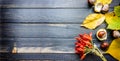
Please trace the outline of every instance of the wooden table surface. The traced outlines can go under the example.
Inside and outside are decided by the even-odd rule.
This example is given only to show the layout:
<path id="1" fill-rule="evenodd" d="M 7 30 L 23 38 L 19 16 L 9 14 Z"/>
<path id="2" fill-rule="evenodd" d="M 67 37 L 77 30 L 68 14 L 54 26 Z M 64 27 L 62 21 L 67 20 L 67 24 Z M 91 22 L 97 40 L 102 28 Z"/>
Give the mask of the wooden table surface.
<path id="1" fill-rule="evenodd" d="M 98 27 L 94 30 L 90 30 L 82 27 L 80 27 L 80 25 L 83 21 L 85 17 L 91 13 L 93 13 L 93 8 L 89 8 L 88 5 L 87 0 L 0 0 L 0 22 L 0 61 L 44 61 L 80 61 L 79 58 L 80 57 L 76 55 L 74 51 L 74 45 L 75 41 L 74 37 L 75 37 L 80 33 L 86 33 L 93 32 L 93 41 L 97 44 L 98 48 L 101 42 L 98 41 L 95 35 L 96 31 L 101 28 L 106 28 L 106 24 L 104 23 Z M 100 58 L 93 55 L 89 54 L 85 60 L 83 61 L 100 61 Z M 120 0 L 113 0 L 113 1 L 110 5 L 110 10 L 108 11 L 113 11 L 113 7 L 119 5 Z M 105 41 L 108 41 L 110 43 L 112 39 L 111 35 L 110 37 L 112 31 L 108 30 L 108 40 Z M 11 53 L 14 47 L 18 48 L 17 49 L 17 53 L 15 54 Z M 108 61 L 113 61 L 112 57 L 111 59 L 108 59 Z"/>

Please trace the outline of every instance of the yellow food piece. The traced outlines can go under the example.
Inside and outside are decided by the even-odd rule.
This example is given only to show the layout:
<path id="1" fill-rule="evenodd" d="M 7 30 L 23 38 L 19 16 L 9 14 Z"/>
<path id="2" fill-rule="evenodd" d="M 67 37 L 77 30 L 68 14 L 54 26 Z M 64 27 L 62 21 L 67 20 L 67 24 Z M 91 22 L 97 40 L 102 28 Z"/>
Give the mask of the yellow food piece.
<path id="1" fill-rule="evenodd" d="M 112 56 L 120 61 L 120 38 L 116 39 L 114 39 L 109 47 L 109 48 L 106 52 L 112 55 Z"/>
<path id="2" fill-rule="evenodd" d="M 97 0 L 95 4 L 98 3 L 102 3 L 103 5 L 108 4 L 109 4 L 113 1 L 111 0 Z"/>
<path id="3" fill-rule="evenodd" d="M 104 22 L 105 18 L 106 17 L 102 14 L 93 13 L 93 14 L 88 15 L 83 22 L 84 23 L 80 25 L 83 26 L 89 29 L 94 29 L 98 26 Z"/>

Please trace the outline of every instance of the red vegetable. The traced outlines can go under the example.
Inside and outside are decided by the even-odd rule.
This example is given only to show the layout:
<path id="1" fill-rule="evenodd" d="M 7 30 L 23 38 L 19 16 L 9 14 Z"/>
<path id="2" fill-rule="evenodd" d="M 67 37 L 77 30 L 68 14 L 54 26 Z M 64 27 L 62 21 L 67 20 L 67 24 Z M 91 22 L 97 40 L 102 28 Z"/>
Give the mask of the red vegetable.
<path id="1" fill-rule="evenodd" d="M 81 56 L 81 60 L 83 60 L 84 59 L 86 55 L 84 54 Z"/>
<path id="2" fill-rule="evenodd" d="M 86 54 L 85 55 L 86 49 L 87 48 L 92 48 L 93 47 L 91 43 L 92 37 L 92 33 L 88 34 L 79 34 L 79 37 L 76 37 L 77 42 L 75 44 L 75 49 L 76 53 L 80 55 L 81 59 L 84 59 Z"/>
<path id="3" fill-rule="evenodd" d="M 77 36 L 76 39 L 77 41 L 75 43 L 75 50 L 76 54 L 80 55 L 80 59 L 83 60 L 88 53 L 90 53 L 90 52 L 95 54 L 100 57 L 103 61 L 107 61 L 106 58 L 105 58 L 97 47 L 92 41 L 92 33 L 88 34 L 79 34 L 78 38 Z"/>

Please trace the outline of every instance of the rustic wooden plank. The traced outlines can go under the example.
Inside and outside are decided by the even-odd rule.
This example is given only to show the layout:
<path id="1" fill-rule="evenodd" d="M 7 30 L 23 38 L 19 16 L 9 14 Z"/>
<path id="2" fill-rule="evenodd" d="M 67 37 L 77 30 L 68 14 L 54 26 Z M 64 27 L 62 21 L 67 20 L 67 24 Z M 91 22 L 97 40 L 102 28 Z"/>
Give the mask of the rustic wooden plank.
<path id="1" fill-rule="evenodd" d="M 0 38 L 0 53 L 5 53 L 5 52 L 8 52 L 12 50 L 12 47 L 14 47 L 12 46 L 13 45 L 13 42 L 10 42 L 13 38 L 9 38 L 9 39 L 3 38 L 4 37 Z M 1 29 L 0 29 L 1 30 Z M 1 37 L 1 36 L 0 37 Z"/>
<path id="2" fill-rule="evenodd" d="M 74 53 L 74 44 L 76 40 L 73 38 L 2 38 L 0 41 L 1 43 L 2 41 L 0 48 L 1 48 L 0 51 L 3 52 L 3 51 L 8 52 L 10 52 L 14 49 L 12 48 L 17 48 L 17 53 Z M 99 49 L 100 47 L 101 42 L 98 41 L 96 37 L 95 39 L 95 34 L 93 34 L 93 41 L 97 46 Z M 110 33 L 108 33 L 109 36 L 107 40 L 106 41 L 110 43 L 111 42 L 113 38 L 110 37 Z"/>
<path id="3" fill-rule="evenodd" d="M 16 60 L 31 60 L 29 59 L 34 60 L 38 60 L 36 59 L 41 60 L 47 60 L 45 59 L 54 60 L 70 60 L 68 61 L 78 60 L 78 56 L 75 54 L 65 54 L 67 53 L 62 54 L 56 53 L 57 54 L 53 53 L 50 54 L 50 53 L 43 54 L 39 53 L 41 54 L 36 53 L 38 54 L 33 53 L 35 54 L 31 53 L 33 54 L 28 53 L 30 54 L 4 54 L 8 56 L 7 58 L 9 59 L 10 58 Z M 3 57 L 5 57 L 4 55 Z M 70 57 L 71 57 L 71 58 L 70 59 Z"/>
<path id="4" fill-rule="evenodd" d="M 29 60 L 26 60 L 22 59 L 20 60 L 15 60 L 18 61 L 55 61 L 53 60 L 46 59 L 44 60 L 40 60 L 36 59 L 32 60 L 33 59 Z"/>
<path id="5" fill-rule="evenodd" d="M 57 46 L 56 48 L 51 46 L 49 47 L 16 47 L 17 49 L 16 53 L 74 53 L 74 49 L 72 47 L 71 50 L 69 46 L 69 48 L 67 47 L 61 46 Z M 64 48 L 61 48 L 62 47 Z M 65 49 L 66 48 L 68 49 Z"/>
<path id="6" fill-rule="evenodd" d="M 0 9 L 0 24 L 2 21 L 1 19 L 2 15 L 2 9 Z M 0 29 L 1 29 L 1 28 L 0 27 Z"/>
<path id="7" fill-rule="evenodd" d="M 0 41 L 2 41 L 2 45 L 0 47 L 3 49 L 0 49 L 0 51 L 12 52 L 11 51 L 10 49 L 9 51 L 10 47 L 12 50 L 14 48 L 14 43 L 16 43 L 15 49 L 16 47 L 17 49 L 17 53 L 74 53 L 74 46 L 75 40 L 73 39 L 63 39 L 59 38 L 61 39 L 57 38 L 4 38 L 1 40 Z"/>
<path id="8" fill-rule="evenodd" d="M 66 38 L 70 37 L 68 38 L 73 38 L 79 34 L 79 33 L 83 33 L 87 32 L 85 33 L 92 32 L 93 32 L 94 35 L 96 31 L 100 28 L 105 28 L 106 26 L 107 25 L 103 24 L 96 29 L 94 30 L 89 30 L 85 28 L 81 27 L 80 28 L 80 24 L 20 24 L 10 23 L 12 24 L 8 23 L 4 23 L 6 24 L 1 24 L 2 28 L 2 36 L 5 37 L 44 37 L 42 38 L 50 37 L 54 38 L 61 37 Z"/>
<path id="9" fill-rule="evenodd" d="M 80 60 L 79 56 L 73 53 L 65 53 L 61 54 L 57 53 L 48 53 L 44 54 L 46 53 L 42 54 L 44 53 L 37 54 L 39 53 L 35 53 L 29 54 L 31 53 L 24 54 L 20 53 L 22 54 L 13 54 L 3 53 L 2 56 L 3 54 L 5 55 L 1 57 L 9 56 L 7 57 L 7 61 L 19 61 L 23 60 L 27 61 L 30 60 L 34 60 L 32 61 L 36 60 L 45 61 L 43 60 L 47 61 L 45 60 L 59 61 L 100 61 L 102 60 L 98 57 L 92 54 L 87 55 L 86 58 L 87 59 L 81 60 Z M 107 59 L 109 61 L 119 61 L 117 60 L 110 55 L 108 54 L 104 54 L 104 55 Z"/>
<path id="10" fill-rule="evenodd" d="M 1 19 L 3 19 L 2 22 L 80 22 L 78 23 L 82 22 L 82 21 L 88 14 L 92 13 L 92 9 L 2 9 L 2 15 Z M 82 13 L 83 15 L 81 15 Z M 83 13 L 84 11 L 84 14 Z"/>
<path id="11" fill-rule="evenodd" d="M 62 8 L 66 7 L 71 8 L 75 8 L 88 7 L 88 5 L 87 0 L 15 0 L 9 1 L 11 0 L 2 0 L 0 3 L 1 7 L 4 8 L 60 8 L 64 7 Z M 120 0 L 113 0 L 112 4 L 110 6 L 112 7 L 119 4 Z"/>
<path id="12" fill-rule="evenodd" d="M 10 51 L 9 47 L 10 48 L 11 47 L 6 46 L 8 47 L 5 47 L 1 45 L 0 46 L 0 53 L 5 53 Z"/>
<path id="13" fill-rule="evenodd" d="M 39 60 L 39 59 L 28 59 L 26 60 L 26 59 L 0 59 L 0 61 L 54 61 L 54 60 L 45 59 L 43 60 L 41 59 Z M 61 60 L 57 60 L 57 61 L 61 61 Z M 62 61 L 64 61 L 62 60 Z M 56 60 L 55 60 L 56 61 Z"/>
<path id="14" fill-rule="evenodd" d="M 54 23 L 58 22 L 67 23 L 81 23 L 84 19 L 84 18 L 90 14 L 91 13 L 93 13 L 93 9 L 86 8 L 88 9 L 2 9 L 1 15 L 3 16 L 0 18 L 1 20 L 2 18 L 2 22 L 36 22 L 36 23 L 40 22 L 44 22 L 48 23 L 50 22 Z M 114 9 L 112 8 L 109 10 L 111 11 Z"/>
<path id="15" fill-rule="evenodd" d="M 1 40 L 0 41 L 1 42 L 3 43 L 0 45 L 4 45 L 9 46 L 14 44 L 15 42 L 17 46 L 18 47 L 45 47 L 54 46 L 52 47 L 61 46 L 67 46 L 71 47 L 74 46 L 75 39 L 73 38 L 67 38 L 69 39 L 65 38 L 67 39 L 63 38 L 4 38 Z M 31 45 L 31 43 L 32 43 L 32 44 Z"/>
<path id="16" fill-rule="evenodd" d="M 80 7 L 85 6 L 86 6 L 87 2 L 86 1 L 88 0 L 81 1 L 83 0 L 33 0 L 35 1 L 31 0 L 15 0 L 11 1 L 7 0 L 4 0 L 0 3 L 3 5 L 7 5 L 7 7 L 70 7 L 73 6 L 71 7 L 78 6 L 82 6 Z M 80 3 L 81 3 L 81 4 L 80 5 Z M 10 6 L 8 6 L 8 5 L 9 5 Z"/>

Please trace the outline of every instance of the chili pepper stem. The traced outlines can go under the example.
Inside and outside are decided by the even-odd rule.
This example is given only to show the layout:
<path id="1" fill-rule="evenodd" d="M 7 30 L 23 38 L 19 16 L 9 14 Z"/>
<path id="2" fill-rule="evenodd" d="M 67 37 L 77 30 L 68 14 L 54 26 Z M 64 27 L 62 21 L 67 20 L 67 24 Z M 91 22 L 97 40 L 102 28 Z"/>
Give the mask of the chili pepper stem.
<path id="1" fill-rule="evenodd" d="M 92 52 L 96 55 L 100 57 L 103 61 L 107 61 L 107 60 L 100 51 L 95 45 L 94 43 L 94 48 Z"/>

